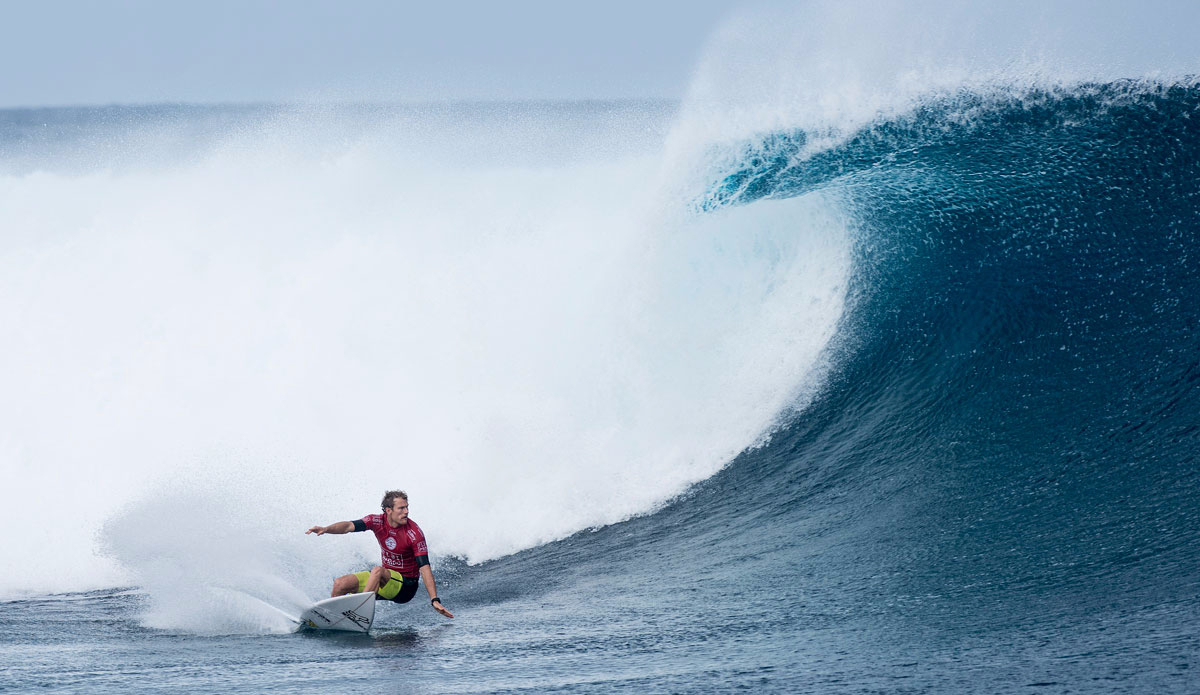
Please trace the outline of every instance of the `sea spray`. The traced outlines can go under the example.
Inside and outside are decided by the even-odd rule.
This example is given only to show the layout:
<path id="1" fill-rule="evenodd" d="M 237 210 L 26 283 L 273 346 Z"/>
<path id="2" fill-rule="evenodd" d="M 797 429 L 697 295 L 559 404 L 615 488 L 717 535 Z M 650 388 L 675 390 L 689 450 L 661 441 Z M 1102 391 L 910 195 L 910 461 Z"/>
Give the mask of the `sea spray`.
<path id="1" fill-rule="evenodd" d="M 302 538 L 303 528 L 371 513 L 383 488 L 404 487 L 436 553 L 481 561 L 649 511 L 762 439 L 782 410 L 810 388 L 841 311 L 849 262 L 847 224 L 834 199 L 817 197 L 713 214 L 697 213 L 658 184 L 661 139 L 605 144 L 615 128 L 608 110 L 522 113 L 476 158 L 457 145 L 496 127 L 465 110 L 414 130 L 371 121 L 349 141 L 335 111 L 313 123 L 285 119 L 232 132 L 205 156 L 96 171 L 13 174 L 4 178 L 5 214 L 24 233 L 4 251 L 3 318 L 22 330 L 5 347 L 10 462 L 27 494 L 11 509 L 15 518 L 53 518 L 79 503 L 88 509 L 80 527 L 50 524 L 34 529 L 4 577 L 6 591 L 58 591 L 114 584 L 155 585 L 153 563 L 210 566 L 260 568 L 307 595 L 320 595 L 331 576 L 360 568 L 371 554 L 347 539 Z M 270 542 L 220 543 L 195 553 L 195 530 L 229 524 L 261 537 L 263 517 L 279 527 Z M 608 123 L 587 147 L 566 140 L 531 155 L 529 135 L 548 120 L 564 131 Z M 174 513 L 204 518 L 204 525 L 183 525 L 150 553 L 136 536 L 148 525 L 172 526 Z M 69 543 L 81 572 L 65 583 L 43 571 Z M 265 547 L 284 549 L 314 570 L 261 561 Z M 627 122 L 637 131 L 648 117 L 634 108 Z M 188 503 L 161 505 L 180 494 Z"/>

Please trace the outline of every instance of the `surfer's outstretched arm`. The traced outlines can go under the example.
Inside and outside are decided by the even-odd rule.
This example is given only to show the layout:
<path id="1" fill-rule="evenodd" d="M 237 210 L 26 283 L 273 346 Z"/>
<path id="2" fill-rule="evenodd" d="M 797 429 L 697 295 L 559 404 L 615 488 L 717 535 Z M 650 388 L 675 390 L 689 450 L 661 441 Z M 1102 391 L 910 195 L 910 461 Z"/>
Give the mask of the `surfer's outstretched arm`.
<path id="1" fill-rule="evenodd" d="M 353 521 L 342 521 L 326 526 L 313 526 L 305 532 L 307 534 L 316 533 L 318 536 L 326 533 L 337 534 L 345 534 L 354 531 L 355 525 Z"/>
<path id="2" fill-rule="evenodd" d="M 453 614 L 449 611 L 441 604 L 440 600 L 434 601 L 437 597 L 437 591 L 431 567 L 427 564 L 420 566 L 420 574 L 431 600 L 431 603 L 434 609 L 446 617 L 453 618 Z"/>

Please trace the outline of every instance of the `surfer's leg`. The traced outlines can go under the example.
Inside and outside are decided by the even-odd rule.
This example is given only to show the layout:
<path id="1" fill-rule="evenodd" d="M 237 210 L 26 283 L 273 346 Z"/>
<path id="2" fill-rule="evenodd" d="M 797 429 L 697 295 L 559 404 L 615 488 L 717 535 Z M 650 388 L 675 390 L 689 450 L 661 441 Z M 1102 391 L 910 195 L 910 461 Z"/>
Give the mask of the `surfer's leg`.
<path id="1" fill-rule="evenodd" d="M 334 582 L 331 592 L 331 597 L 334 597 L 359 592 L 359 578 L 354 574 L 349 574 L 337 578 Z"/>
<path id="2" fill-rule="evenodd" d="M 381 585 L 376 595 L 381 599 L 385 599 L 403 603 L 409 599 L 404 597 L 404 593 L 409 587 L 410 582 L 415 583 L 415 579 L 410 580 L 405 578 L 395 570 L 386 570 L 390 578 L 385 584 Z"/>
<path id="3" fill-rule="evenodd" d="M 387 584 L 392 573 L 381 566 L 376 566 L 371 570 L 369 578 L 363 590 L 366 591 L 376 591 L 387 585 Z"/>

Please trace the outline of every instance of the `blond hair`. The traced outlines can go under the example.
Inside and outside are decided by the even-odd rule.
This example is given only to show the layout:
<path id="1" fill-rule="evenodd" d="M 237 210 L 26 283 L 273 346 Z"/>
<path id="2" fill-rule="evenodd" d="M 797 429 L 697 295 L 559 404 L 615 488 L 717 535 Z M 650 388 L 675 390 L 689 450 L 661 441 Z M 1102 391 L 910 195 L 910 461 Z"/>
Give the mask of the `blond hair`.
<path id="1" fill-rule="evenodd" d="M 398 497 L 408 501 L 408 496 L 403 490 L 392 490 L 386 492 L 381 503 L 382 509 L 386 510 L 391 509 L 394 504 L 394 500 Z"/>

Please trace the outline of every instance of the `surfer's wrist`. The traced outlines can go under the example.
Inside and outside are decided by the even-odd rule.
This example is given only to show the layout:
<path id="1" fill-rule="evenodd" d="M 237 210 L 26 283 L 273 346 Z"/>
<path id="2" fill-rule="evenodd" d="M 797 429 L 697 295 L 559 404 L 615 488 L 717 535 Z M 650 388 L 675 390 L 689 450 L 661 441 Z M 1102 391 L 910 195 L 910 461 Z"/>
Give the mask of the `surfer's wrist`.
<path id="1" fill-rule="evenodd" d="M 436 597 L 431 598 L 431 605 L 437 604 L 441 604 L 442 603 L 439 597 L 434 596 Z"/>

